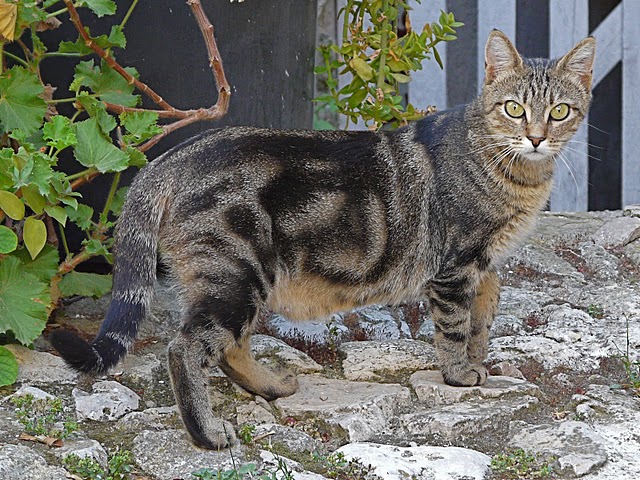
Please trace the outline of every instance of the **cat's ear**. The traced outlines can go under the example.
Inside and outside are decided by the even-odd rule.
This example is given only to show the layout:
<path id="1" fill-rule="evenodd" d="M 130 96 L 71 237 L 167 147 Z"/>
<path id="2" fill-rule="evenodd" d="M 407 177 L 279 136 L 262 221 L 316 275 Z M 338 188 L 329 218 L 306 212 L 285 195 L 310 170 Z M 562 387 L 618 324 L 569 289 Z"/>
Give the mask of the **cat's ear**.
<path id="1" fill-rule="evenodd" d="M 511 42 L 505 34 L 499 30 L 493 29 L 488 38 L 485 49 L 485 83 L 488 84 L 494 81 L 500 74 L 514 71 L 520 69 L 523 64 L 523 60 Z"/>
<path id="2" fill-rule="evenodd" d="M 558 61 L 557 69 L 577 76 L 587 89 L 591 90 L 592 75 L 595 56 L 596 42 L 594 37 L 587 37 L 576 45 L 573 49 Z"/>

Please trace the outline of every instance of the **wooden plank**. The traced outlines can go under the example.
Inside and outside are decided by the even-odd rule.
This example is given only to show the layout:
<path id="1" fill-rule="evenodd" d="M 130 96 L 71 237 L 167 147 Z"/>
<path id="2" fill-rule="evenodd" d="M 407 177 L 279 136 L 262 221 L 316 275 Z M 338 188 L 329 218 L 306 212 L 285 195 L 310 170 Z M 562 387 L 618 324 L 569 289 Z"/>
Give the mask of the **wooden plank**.
<path id="1" fill-rule="evenodd" d="M 622 110 L 623 114 L 622 137 L 622 179 L 623 183 L 622 198 L 623 206 L 640 202 L 640 113 L 638 109 L 640 104 L 640 4 L 637 0 L 623 0 L 623 28 L 622 32 L 623 48 Z"/>
<path id="2" fill-rule="evenodd" d="M 440 68 L 434 58 L 422 62 L 423 69 L 412 74 L 412 80 L 408 87 L 408 99 L 416 108 L 423 109 L 430 105 L 435 105 L 439 111 L 447 108 L 446 72 Z M 429 0 L 419 4 L 415 1 L 409 2 L 413 9 L 409 13 L 413 29 L 421 33 L 424 24 L 436 22 L 439 17 L 441 9 L 446 11 L 446 0 Z M 446 45 L 441 44 L 438 49 L 442 61 L 446 66 L 447 52 Z"/>
<path id="3" fill-rule="evenodd" d="M 516 38 L 516 2 L 512 0 L 478 0 L 478 30 L 477 53 L 477 77 L 478 93 L 482 88 L 482 84 L 484 77 L 484 54 L 486 41 L 491 30 L 495 28 L 499 29 L 509 37 L 511 41 L 515 44 Z"/>
<path id="4" fill-rule="evenodd" d="M 622 34 L 623 22 L 622 18 L 623 10 L 623 4 L 621 3 L 605 18 L 591 34 L 597 39 L 597 60 L 594 66 L 593 79 L 593 86 L 598 85 L 601 81 L 615 66 L 622 58 Z"/>
<path id="5" fill-rule="evenodd" d="M 553 191 L 551 197 L 551 211 L 586 211 L 588 207 L 588 138 L 587 117 L 573 138 L 575 142 L 571 144 L 571 150 L 567 150 L 562 153 L 566 163 L 559 159 L 557 166 Z M 588 36 L 588 0 L 551 0 L 549 13 L 550 29 L 550 57 L 559 57 L 565 54 L 580 40 Z"/>

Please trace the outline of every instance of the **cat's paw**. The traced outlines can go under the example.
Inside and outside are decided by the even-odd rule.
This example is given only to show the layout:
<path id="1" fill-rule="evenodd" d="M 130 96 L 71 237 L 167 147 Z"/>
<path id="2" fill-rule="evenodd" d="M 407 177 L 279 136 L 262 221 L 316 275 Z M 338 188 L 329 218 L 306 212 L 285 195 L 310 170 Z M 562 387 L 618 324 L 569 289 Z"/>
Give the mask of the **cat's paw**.
<path id="1" fill-rule="evenodd" d="M 192 443 L 197 447 L 210 450 L 219 450 L 234 446 L 237 442 L 237 440 L 233 426 L 228 422 L 221 419 L 213 419 L 207 423 L 206 429 L 203 433 L 198 432 L 191 435 Z"/>
<path id="2" fill-rule="evenodd" d="M 464 368 L 461 367 L 457 368 L 452 368 L 442 372 L 444 381 L 447 385 L 465 387 L 482 385 L 487 381 L 488 371 L 483 365 L 469 365 Z"/>
<path id="3" fill-rule="evenodd" d="M 273 376 L 273 377 L 269 383 L 256 393 L 269 401 L 274 400 L 278 398 L 285 397 L 292 395 L 298 390 L 298 382 L 295 373 L 285 370 Z"/>

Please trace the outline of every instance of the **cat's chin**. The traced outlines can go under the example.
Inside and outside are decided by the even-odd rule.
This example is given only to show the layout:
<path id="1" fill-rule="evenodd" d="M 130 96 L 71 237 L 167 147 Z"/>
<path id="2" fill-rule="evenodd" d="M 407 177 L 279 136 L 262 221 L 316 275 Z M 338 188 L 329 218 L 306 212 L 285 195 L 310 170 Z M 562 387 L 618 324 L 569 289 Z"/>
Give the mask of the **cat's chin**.
<path id="1" fill-rule="evenodd" d="M 530 151 L 528 152 L 520 152 L 520 156 L 529 161 L 538 162 L 548 160 L 552 155 L 551 153 L 536 151 Z"/>

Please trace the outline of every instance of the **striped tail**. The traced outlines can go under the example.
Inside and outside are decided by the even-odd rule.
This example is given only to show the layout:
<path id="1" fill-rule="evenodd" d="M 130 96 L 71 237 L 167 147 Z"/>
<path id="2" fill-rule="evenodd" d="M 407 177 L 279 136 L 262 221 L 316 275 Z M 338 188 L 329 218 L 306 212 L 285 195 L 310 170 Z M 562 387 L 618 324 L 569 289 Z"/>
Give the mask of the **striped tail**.
<path id="1" fill-rule="evenodd" d="M 139 178 L 130 189 L 120 219 L 116 235 L 116 249 L 112 298 L 107 314 L 96 337 L 90 344 L 72 332 L 60 330 L 51 333 L 50 342 L 61 355 L 67 364 L 77 371 L 93 374 L 105 373 L 122 359 L 134 342 L 141 322 L 145 318 L 153 295 L 156 272 L 157 246 L 160 222 L 164 209 L 164 199 L 152 194 L 150 190 L 155 190 Z M 143 170 L 137 177 L 144 177 L 143 173 L 148 173 Z"/>

